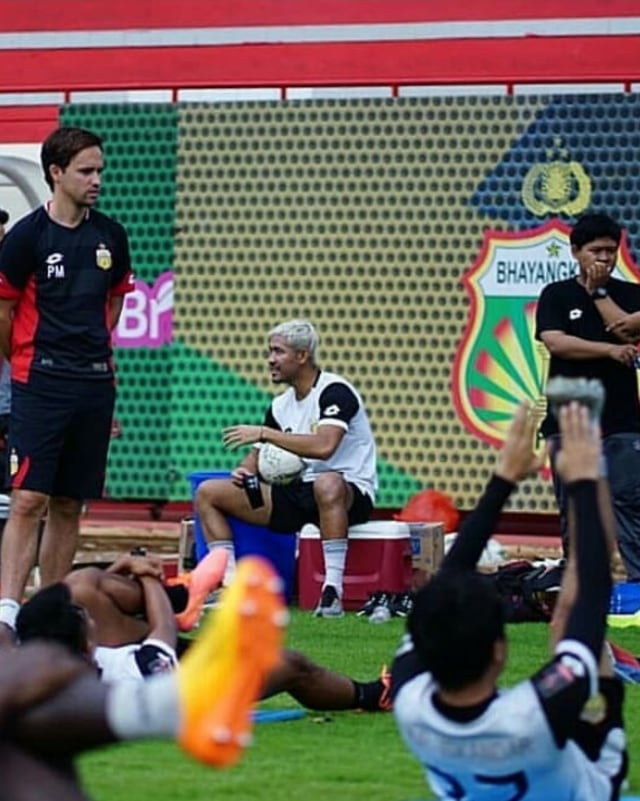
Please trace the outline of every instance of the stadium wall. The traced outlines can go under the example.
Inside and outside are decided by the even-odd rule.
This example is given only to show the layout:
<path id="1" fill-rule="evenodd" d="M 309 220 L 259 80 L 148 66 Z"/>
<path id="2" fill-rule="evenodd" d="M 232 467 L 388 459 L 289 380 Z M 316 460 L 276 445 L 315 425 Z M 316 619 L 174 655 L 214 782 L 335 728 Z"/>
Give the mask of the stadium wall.
<path id="1" fill-rule="evenodd" d="M 638 103 L 634 92 L 637 37 L 611 33 L 615 12 L 633 30 L 632 3 L 620 3 L 603 18 L 599 3 L 580 8 L 594 22 L 587 37 L 575 35 L 575 22 L 553 4 L 509 3 L 510 18 L 496 16 L 499 3 L 473 3 L 458 21 L 435 12 L 425 21 L 423 3 L 404 3 L 400 12 L 387 3 L 361 3 L 277 4 L 236 3 L 223 18 L 218 4 L 192 3 L 188 19 L 155 2 L 154 46 L 126 46 L 126 34 L 141 26 L 141 4 L 111 3 L 112 17 L 94 15 L 96 2 L 72 18 L 11 15 L 9 23 L 32 47 L 10 49 L 14 66 L 4 92 L 62 92 L 61 120 L 94 127 L 105 134 L 109 167 L 103 209 L 121 218 L 130 231 L 140 287 L 118 333 L 121 435 L 112 444 L 107 490 L 112 498 L 187 498 L 189 470 L 228 468 L 236 459 L 222 450 L 218 432 L 226 424 L 260 417 L 270 394 L 264 363 L 264 332 L 279 319 L 301 313 L 315 319 L 322 333 L 322 363 L 353 378 L 363 391 L 373 418 L 380 450 L 381 506 L 398 507 L 422 485 L 448 491 L 463 509 L 474 504 L 516 401 L 525 396 L 540 404 L 545 362 L 531 339 L 531 315 L 541 276 L 511 269 L 512 280 L 499 282 L 507 251 L 520 266 L 541 250 L 539 271 L 562 269 L 567 224 L 587 205 L 607 208 L 629 227 L 629 244 L 619 270 L 634 278 L 638 223 L 637 207 Z M 78 103 L 73 93 L 103 89 L 167 89 L 176 101 L 182 89 L 275 86 L 279 99 L 264 102 L 134 104 Z M 57 121 L 57 105 L 0 106 L 5 121 L 14 119 L 14 141 L 37 141 Z M 290 100 L 291 87 L 352 86 L 360 84 L 388 87 L 389 97 Z M 619 82 L 616 91 L 517 93 L 517 84 L 549 80 Z M 549 487 L 531 481 L 513 503 L 520 512 L 553 511 Z M 546 14 L 563 17 L 571 36 L 507 36 Z M 326 38 L 320 42 L 266 42 L 278 25 L 308 37 L 310 27 Z M 403 88 L 437 84 L 449 86 L 440 96 L 402 96 Z M 254 31 L 252 44 L 224 44 L 220 30 Z M 332 41 L 356 26 L 368 28 L 377 41 Z M 65 32 L 55 52 L 41 46 L 54 25 Z M 170 45 L 207 30 L 214 45 Z M 397 36 L 419 29 L 423 39 L 387 41 L 380 26 Z M 73 35 L 88 31 L 96 47 L 81 47 Z M 427 23 L 440 26 L 441 39 L 429 40 Z M 455 24 L 466 20 L 473 37 L 464 39 Z M 98 36 L 120 28 L 124 41 Z M 457 95 L 458 84 L 477 87 Z M 496 95 L 481 84 L 502 87 Z M 4 142 L 13 135 L 2 125 Z"/>

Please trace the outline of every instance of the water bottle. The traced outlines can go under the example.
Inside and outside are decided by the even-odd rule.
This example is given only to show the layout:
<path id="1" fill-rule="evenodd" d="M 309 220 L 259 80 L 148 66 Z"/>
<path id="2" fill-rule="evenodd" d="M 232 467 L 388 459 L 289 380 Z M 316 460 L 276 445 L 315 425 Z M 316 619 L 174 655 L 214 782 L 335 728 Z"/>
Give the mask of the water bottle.
<path id="1" fill-rule="evenodd" d="M 10 454 L 10 476 L 13 477 L 18 472 L 19 466 L 19 461 L 18 456 L 16 451 L 13 447 Z"/>
<path id="2" fill-rule="evenodd" d="M 377 605 L 373 610 L 369 618 L 369 622 L 373 624 L 380 624 L 388 622 L 391 618 L 391 613 L 388 607 L 381 605 Z"/>
<path id="3" fill-rule="evenodd" d="M 259 479 L 257 475 L 245 475 L 243 478 L 243 486 L 251 507 L 253 509 L 258 509 L 264 506 L 264 502 Z"/>

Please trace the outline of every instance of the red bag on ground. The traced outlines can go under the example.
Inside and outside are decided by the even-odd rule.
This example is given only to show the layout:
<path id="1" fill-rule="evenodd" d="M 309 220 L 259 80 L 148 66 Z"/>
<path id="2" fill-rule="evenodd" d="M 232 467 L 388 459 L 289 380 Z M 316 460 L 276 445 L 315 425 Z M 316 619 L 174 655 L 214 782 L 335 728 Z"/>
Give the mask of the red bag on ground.
<path id="1" fill-rule="evenodd" d="M 457 531 L 460 515 L 451 497 L 444 493 L 433 489 L 428 489 L 419 492 L 412 496 L 401 511 L 393 516 L 395 520 L 402 522 L 442 522 L 445 534 Z"/>

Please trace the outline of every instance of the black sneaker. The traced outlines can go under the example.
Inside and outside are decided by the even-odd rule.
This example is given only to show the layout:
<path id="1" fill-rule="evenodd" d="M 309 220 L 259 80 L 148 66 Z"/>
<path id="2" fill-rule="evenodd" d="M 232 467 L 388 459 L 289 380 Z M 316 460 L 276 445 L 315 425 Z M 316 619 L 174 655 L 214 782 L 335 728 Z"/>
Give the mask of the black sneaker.
<path id="1" fill-rule="evenodd" d="M 317 606 L 313 614 L 315 617 L 332 618 L 339 618 L 345 615 L 342 603 L 334 586 L 328 585 L 323 588 L 321 596 Z"/>
<path id="2" fill-rule="evenodd" d="M 397 593 L 393 595 L 390 606 L 392 616 L 396 617 L 407 618 L 413 607 L 413 595 L 409 592 L 402 593 Z"/>
<path id="3" fill-rule="evenodd" d="M 384 601 L 385 601 L 387 594 L 383 591 L 376 591 L 369 594 L 369 598 L 361 608 L 357 611 L 356 616 L 370 616 L 374 608 L 381 605 L 385 605 Z"/>
<path id="4" fill-rule="evenodd" d="M 383 664 L 379 679 L 372 681 L 361 683 L 356 683 L 358 693 L 359 707 L 362 711 L 374 712 L 381 711 L 389 711 L 392 709 L 391 694 L 391 674 L 386 665 Z"/>

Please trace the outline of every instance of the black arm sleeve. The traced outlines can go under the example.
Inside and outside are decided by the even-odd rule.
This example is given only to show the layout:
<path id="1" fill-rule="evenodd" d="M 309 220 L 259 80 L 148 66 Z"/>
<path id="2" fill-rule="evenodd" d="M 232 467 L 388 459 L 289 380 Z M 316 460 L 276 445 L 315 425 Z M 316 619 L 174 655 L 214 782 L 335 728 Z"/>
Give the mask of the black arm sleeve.
<path id="1" fill-rule="evenodd" d="M 570 613 L 563 639 L 575 639 L 585 644 L 598 660 L 603 643 L 612 587 L 610 564 L 605 535 L 597 498 L 597 485 L 595 481 L 582 480 L 566 485 L 567 493 L 574 508 L 577 531 L 575 548 L 576 552 L 578 580 L 578 596 Z"/>
<path id="2" fill-rule="evenodd" d="M 473 511 L 463 522 L 458 535 L 442 563 L 441 569 L 472 570 L 476 565 L 488 540 L 494 532 L 499 516 L 506 501 L 515 487 L 515 485 L 494 474 L 486 486 L 484 492 Z"/>
<path id="3" fill-rule="evenodd" d="M 272 428 L 277 430 L 281 430 L 281 427 L 274 417 L 271 406 L 269 407 L 265 414 L 263 425 L 266 427 Z"/>

